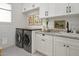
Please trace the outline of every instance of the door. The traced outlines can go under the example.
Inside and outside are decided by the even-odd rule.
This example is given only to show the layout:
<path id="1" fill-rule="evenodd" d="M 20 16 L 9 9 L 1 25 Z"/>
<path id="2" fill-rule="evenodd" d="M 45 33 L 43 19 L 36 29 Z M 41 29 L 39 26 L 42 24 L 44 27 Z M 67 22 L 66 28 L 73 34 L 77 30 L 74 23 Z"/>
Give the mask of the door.
<path id="1" fill-rule="evenodd" d="M 70 48 L 69 55 L 72 56 L 79 56 L 79 45 L 72 45 L 68 48 Z"/>
<path id="2" fill-rule="evenodd" d="M 49 3 L 49 17 L 54 17 L 55 15 L 55 3 Z"/>
<path id="3" fill-rule="evenodd" d="M 23 6 L 23 12 L 26 12 L 35 8 L 38 8 L 39 7 L 39 3 L 24 3 Z"/>
<path id="4" fill-rule="evenodd" d="M 37 47 L 37 50 L 42 53 L 46 55 L 47 55 L 51 56 L 53 52 L 52 51 L 52 46 L 53 48 L 52 43 L 52 36 L 47 35 L 43 36 L 41 35 L 43 34 L 36 34 L 36 39 L 37 43 L 36 41 L 37 45 L 36 43 Z M 49 38 L 50 38 L 50 39 L 49 40 Z"/>
<path id="5" fill-rule="evenodd" d="M 40 5 L 39 16 L 40 18 L 44 18 L 48 17 L 48 13 L 49 9 L 48 5 L 50 4 L 47 3 L 41 3 Z"/>
<path id="6" fill-rule="evenodd" d="M 72 56 L 79 56 L 79 40 L 75 39 L 68 39 L 69 49 L 69 55 Z"/>
<path id="7" fill-rule="evenodd" d="M 32 8 L 31 5 L 33 4 L 29 3 L 24 3 L 23 6 L 23 12 L 30 10 Z"/>
<path id="8" fill-rule="evenodd" d="M 70 3 L 69 6 L 70 14 L 79 14 L 79 10 L 78 5 L 79 7 L 79 3 Z"/>
<path id="9" fill-rule="evenodd" d="M 67 15 L 68 11 L 68 4 L 66 3 L 56 3 L 55 6 L 55 16 L 58 16 Z"/>
<path id="10" fill-rule="evenodd" d="M 55 50 L 55 56 L 66 56 L 66 48 L 64 43 L 62 42 L 55 42 L 55 48 L 54 46 Z"/>
<path id="11" fill-rule="evenodd" d="M 54 40 L 54 52 L 55 54 L 53 55 L 58 56 L 66 56 L 67 55 L 66 42 L 65 38 L 61 37 L 55 37 Z"/>

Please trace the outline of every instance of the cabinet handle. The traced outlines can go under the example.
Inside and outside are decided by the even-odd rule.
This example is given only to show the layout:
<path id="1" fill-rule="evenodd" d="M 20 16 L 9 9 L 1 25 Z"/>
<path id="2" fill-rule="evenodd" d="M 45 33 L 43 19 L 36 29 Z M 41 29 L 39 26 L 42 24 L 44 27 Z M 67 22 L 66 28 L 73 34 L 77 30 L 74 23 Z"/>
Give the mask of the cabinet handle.
<path id="1" fill-rule="evenodd" d="M 45 41 L 43 38 L 42 41 Z"/>
<path id="2" fill-rule="evenodd" d="M 35 4 L 33 4 L 32 6 L 34 9 L 35 5 Z"/>
<path id="3" fill-rule="evenodd" d="M 66 13 L 68 13 L 68 5 L 66 8 Z"/>
<path id="4" fill-rule="evenodd" d="M 45 11 L 45 16 L 48 16 L 48 11 Z"/>
<path id="5" fill-rule="evenodd" d="M 46 16 L 48 16 L 48 11 L 46 11 Z"/>
<path id="6" fill-rule="evenodd" d="M 46 15 L 46 10 L 45 12 L 45 17 Z"/>
<path id="7" fill-rule="evenodd" d="M 68 45 L 67 47 L 69 47 Z"/>
<path id="8" fill-rule="evenodd" d="M 42 36 L 45 36 L 45 34 L 42 34 Z"/>
<path id="9" fill-rule="evenodd" d="M 23 9 L 26 10 L 26 8 Z"/>
<path id="10" fill-rule="evenodd" d="M 65 44 L 64 47 L 66 46 Z"/>
<path id="11" fill-rule="evenodd" d="M 69 11 L 71 14 L 71 6 L 69 6 Z"/>

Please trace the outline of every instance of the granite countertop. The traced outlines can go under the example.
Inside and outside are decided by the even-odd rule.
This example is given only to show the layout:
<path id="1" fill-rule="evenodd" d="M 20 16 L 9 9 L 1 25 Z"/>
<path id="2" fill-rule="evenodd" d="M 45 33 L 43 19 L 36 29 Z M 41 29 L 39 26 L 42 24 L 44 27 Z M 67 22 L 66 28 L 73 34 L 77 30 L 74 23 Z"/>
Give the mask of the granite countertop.
<path id="1" fill-rule="evenodd" d="M 36 31 L 36 33 L 47 34 L 48 35 L 57 36 L 69 38 L 74 39 L 78 39 L 79 41 L 79 34 L 73 33 L 60 32 L 48 32 Z"/>

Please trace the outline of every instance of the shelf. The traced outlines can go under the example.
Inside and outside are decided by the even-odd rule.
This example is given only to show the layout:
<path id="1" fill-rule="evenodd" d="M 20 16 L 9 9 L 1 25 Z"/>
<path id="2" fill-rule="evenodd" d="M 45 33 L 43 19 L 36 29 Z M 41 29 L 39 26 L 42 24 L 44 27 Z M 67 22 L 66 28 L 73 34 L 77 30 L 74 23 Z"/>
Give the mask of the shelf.
<path id="1" fill-rule="evenodd" d="M 39 10 L 39 7 L 34 8 L 26 11 L 21 12 L 24 14 L 35 11 L 35 10 Z"/>

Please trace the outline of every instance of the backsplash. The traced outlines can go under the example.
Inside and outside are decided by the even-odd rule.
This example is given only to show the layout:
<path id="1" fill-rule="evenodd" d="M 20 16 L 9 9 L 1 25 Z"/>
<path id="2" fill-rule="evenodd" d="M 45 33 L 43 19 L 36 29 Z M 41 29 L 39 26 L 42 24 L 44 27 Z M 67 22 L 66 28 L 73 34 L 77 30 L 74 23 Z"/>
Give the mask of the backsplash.
<path id="1" fill-rule="evenodd" d="M 69 22 L 69 28 L 73 30 L 75 30 L 79 29 L 79 16 L 73 16 L 69 17 L 68 18 L 66 17 L 60 17 L 56 18 L 52 19 L 54 18 L 49 19 L 48 28 L 50 29 L 54 29 L 54 20 L 65 20 Z"/>

